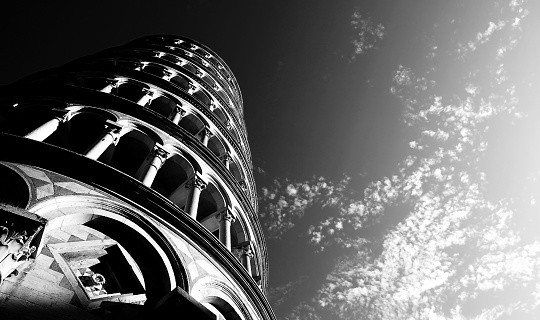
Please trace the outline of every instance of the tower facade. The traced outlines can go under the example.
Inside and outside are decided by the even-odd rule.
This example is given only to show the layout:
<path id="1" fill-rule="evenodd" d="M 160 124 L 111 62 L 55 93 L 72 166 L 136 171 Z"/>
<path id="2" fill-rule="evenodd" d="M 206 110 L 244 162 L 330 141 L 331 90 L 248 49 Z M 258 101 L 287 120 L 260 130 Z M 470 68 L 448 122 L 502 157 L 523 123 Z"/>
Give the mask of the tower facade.
<path id="1" fill-rule="evenodd" d="M 268 262 L 265 242 L 257 214 L 257 201 L 240 91 L 234 76 L 224 61 L 208 48 L 190 39 L 167 35 L 146 37 L 30 76 L 0 90 L 0 264 L 0 318 L 5 319 L 111 319 L 122 318 L 145 319 L 151 316 L 171 316 L 180 319 L 275 319 L 265 295 L 268 279 Z"/>

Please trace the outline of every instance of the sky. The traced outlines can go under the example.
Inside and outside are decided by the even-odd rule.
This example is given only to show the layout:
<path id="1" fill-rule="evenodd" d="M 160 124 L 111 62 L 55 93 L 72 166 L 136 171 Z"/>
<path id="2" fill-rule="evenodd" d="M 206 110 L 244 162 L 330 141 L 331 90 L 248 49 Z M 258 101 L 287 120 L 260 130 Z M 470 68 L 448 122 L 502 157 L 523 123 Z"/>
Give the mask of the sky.
<path id="1" fill-rule="evenodd" d="M 0 22 L 0 84 L 6 84 L 24 76 L 149 34 L 170 33 L 190 37 L 210 47 L 227 62 L 240 84 L 259 197 L 259 214 L 266 234 L 270 261 L 270 301 L 279 320 L 314 319 L 540 319 L 540 214 L 540 143 L 539 81 L 540 65 L 540 3 L 536 0 L 414 0 L 272 1 L 168 1 L 18 2 Z"/>

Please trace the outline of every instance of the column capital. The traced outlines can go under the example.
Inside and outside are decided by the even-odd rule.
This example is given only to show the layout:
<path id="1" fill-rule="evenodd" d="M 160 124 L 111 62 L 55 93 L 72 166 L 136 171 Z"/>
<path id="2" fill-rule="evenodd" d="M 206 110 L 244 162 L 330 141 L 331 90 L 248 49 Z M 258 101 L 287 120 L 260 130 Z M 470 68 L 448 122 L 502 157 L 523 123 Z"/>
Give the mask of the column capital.
<path id="1" fill-rule="evenodd" d="M 163 146 L 156 144 L 154 147 L 152 154 L 154 156 L 160 158 L 161 162 L 162 161 L 166 160 L 169 155 L 169 152 L 163 148 Z"/>
<path id="2" fill-rule="evenodd" d="M 109 134 L 113 137 L 113 141 L 112 143 L 116 146 L 119 142 L 122 131 L 124 128 L 124 126 L 110 120 L 106 120 L 105 127 L 105 134 Z"/>
<path id="3" fill-rule="evenodd" d="M 228 152 L 226 152 L 222 154 L 219 157 L 222 161 L 227 162 L 232 160 L 232 158 Z"/>
<path id="4" fill-rule="evenodd" d="M 169 80 L 174 77 L 175 74 L 171 71 L 167 69 L 166 69 L 164 70 L 163 71 L 163 77 L 165 80 Z"/>
<path id="5" fill-rule="evenodd" d="M 60 109 L 54 108 L 56 109 L 52 109 L 53 114 L 54 114 L 56 119 L 57 119 L 62 123 L 69 121 L 72 117 L 73 117 L 74 113 L 72 110 L 64 109 Z"/>
<path id="6" fill-rule="evenodd" d="M 150 63 L 146 62 L 136 62 L 135 66 L 135 70 L 140 71 Z"/>
<path id="7" fill-rule="evenodd" d="M 143 88 L 142 90 L 145 94 L 146 95 L 150 97 L 150 98 L 154 98 L 157 97 L 158 93 L 155 89 L 151 88 Z"/>
<path id="8" fill-rule="evenodd" d="M 198 175 L 194 175 L 186 184 L 186 188 L 196 188 L 200 190 L 206 189 L 207 185 L 203 180 L 202 177 L 201 179 Z"/>
<path id="9" fill-rule="evenodd" d="M 207 136 L 212 136 L 213 134 L 210 129 L 209 127 L 205 127 L 203 130 L 203 133 Z"/>
<path id="10" fill-rule="evenodd" d="M 238 183 L 241 188 L 245 190 L 246 188 L 247 190 L 247 185 L 245 181 L 243 180 L 239 180 Z"/>
<path id="11" fill-rule="evenodd" d="M 254 253 L 252 249 L 252 246 L 249 240 L 246 244 L 241 247 L 242 251 L 242 255 L 249 257 L 250 259 L 254 257 Z"/>
<path id="12" fill-rule="evenodd" d="M 231 222 L 231 223 L 235 221 L 235 218 L 231 211 L 228 209 L 226 209 L 216 215 L 216 219 L 218 219 L 218 221 L 222 221 L 223 220 Z"/>
<path id="13" fill-rule="evenodd" d="M 117 79 L 107 79 L 106 81 L 107 85 L 109 85 L 113 88 L 119 87 L 118 86 L 120 81 Z"/>
<path id="14" fill-rule="evenodd" d="M 198 87 L 193 84 L 194 83 L 189 82 L 188 86 L 189 90 L 188 89 L 188 94 L 192 94 L 196 92 L 197 90 L 198 92 Z"/>
<path id="15" fill-rule="evenodd" d="M 105 127 L 108 132 L 115 133 L 120 133 L 121 130 L 124 129 L 124 126 L 116 122 L 110 120 L 106 120 L 105 125 Z"/>
<path id="16" fill-rule="evenodd" d="M 187 114 L 187 110 L 186 112 L 182 107 L 182 106 L 177 104 L 175 109 L 176 113 L 180 115 L 182 117 L 183 117 Z"/>
<path id="17" fill-rule="evenodd" d="M 214 110 L 218 108 L 218 104 L 213 100 L 211 100 L 210 103 L 209 109 L 213 112 Z"/>

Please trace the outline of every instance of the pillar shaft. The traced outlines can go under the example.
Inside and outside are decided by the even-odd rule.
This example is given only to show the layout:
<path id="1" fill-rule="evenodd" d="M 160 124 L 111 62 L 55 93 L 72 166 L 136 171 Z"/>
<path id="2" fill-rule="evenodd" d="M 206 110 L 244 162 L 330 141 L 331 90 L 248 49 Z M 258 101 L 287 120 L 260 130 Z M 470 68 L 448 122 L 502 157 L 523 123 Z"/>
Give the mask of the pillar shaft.
<path id="1" fill-rule="evenodd" d="M 190 217 L 196 220 L 197 216 L 197 213 L 201 191 L 206 188 L 206 184 L 199 176 L 195 176 L 186 184 L 186 188 L 190 190 L 185 208 Z"/>
<path id="2" fill-rule="evenodd" d="M 107 86 L 106 86 L 102 89 L 99 91 L 107 93 L 111 93 L 113 89 L 118 87 L 119 83 L 117 80 L 110 80 L 108 81 L 107 82 Z"/>
<path id="3" fill-rule="evenodd" d="M 56 109 L 54 110 L 58 115 L 32 131 L 24 136 L 27 138 L 38 141 L 43 141 L 55 132 L 58 128 L 60 124 L 70 120 L 72 115 L 70 110 Z"/>
<path id="4" fill-rule="evenodd" d="M 212 135 L 212 134 L 209 128 L 205 127 L 201 132 L 202 136 L 202 144 L 207 147 L 208 145 L 209 140 Z"/>
<path id="5" fill-rule="evenodd" d="M 251 259 L 252 259 L 254 255 L 251 249 L 251 244 L 247 243 L 242 249 L 241 262 L 243 266 L 244 266 L 250 276 L 252 274 L 251 263 Z"/>
<path id="6" fill-rule="evenodd" d="M 224 211 L 218 215 L 219 223 L 219 239 L 226 247 L 230 252 L 231 249 L 231 224 L 234 220 L 234 216 L 232 214 L 229 210 Z"/>
<path id="7" fill-rule="evenodd" d="M 178 105 L 177 108 L 175 110 L 175 114 L 172 120 L 173 123 L 177 125 L 178 125 L 181 119 L 185 116 L 186 113 L 187 112 L 180 107 Z"/>
<path id="8" fill-rule="evenodd" d="M 154 98 L 155 94 L 153 91 L 146 89 L 145 91 L 145 95 L 140 98 L 137 102 L 138 105 L 145 106 Z"/>
<path id="9" fill-rule="evenodd" d="M 96 160 L 105 152 L 110 145 L 114 143 L 116 145 L 121 136 L 122 126 L 112 122 L 108 121 L 106 125 L 105 132 L 102 137 L 86 154 L 87 157 Z"/>
<path id="10" fill-rule="evenodd" d="M 229 154 L 227 153 L 225 153 L 221 155 L 221 160 L 223 161 L 224 165 L 228 171 L 229 169 L 230 171 L 230 166 L 231 158 Z"/>
<path id="11" fill-rule="evenodd" d="M 151 155 L 152 158 L 150 163 L 147 167 L 143 177 L 142 182 L 145 186 L 150 187 L 154 181 L 155 178 L 159 170 L 167 158 L 168 152 L 158 145 L 156 145 Z"/>

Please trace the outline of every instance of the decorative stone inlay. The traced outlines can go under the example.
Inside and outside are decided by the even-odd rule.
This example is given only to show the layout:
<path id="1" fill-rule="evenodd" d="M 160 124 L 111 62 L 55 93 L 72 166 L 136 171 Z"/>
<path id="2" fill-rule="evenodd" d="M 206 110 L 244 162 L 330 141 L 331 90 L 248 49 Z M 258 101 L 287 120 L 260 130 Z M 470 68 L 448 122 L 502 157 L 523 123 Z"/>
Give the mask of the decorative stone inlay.
<path id="1" fill-rule="evenodd" d="M 32 186 L 35 191 L 35 195 L 33 199 L 31 199 L 31 204 L 38 200 L 51 196 L 56 195 L 82 194 L 104 196 L 92 188 L 81 183 L 55 173 L 51 173 L 44 170 L 31 167 L 19 164 L 11 164 L 13 165 L 22 171 L 30 185 Z"/>

